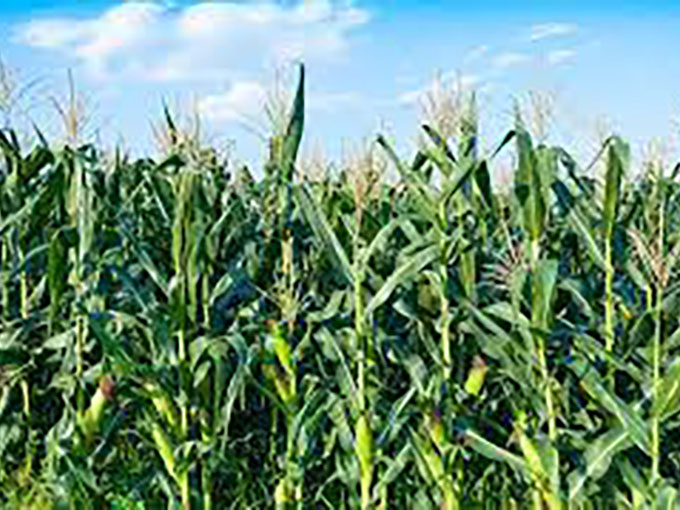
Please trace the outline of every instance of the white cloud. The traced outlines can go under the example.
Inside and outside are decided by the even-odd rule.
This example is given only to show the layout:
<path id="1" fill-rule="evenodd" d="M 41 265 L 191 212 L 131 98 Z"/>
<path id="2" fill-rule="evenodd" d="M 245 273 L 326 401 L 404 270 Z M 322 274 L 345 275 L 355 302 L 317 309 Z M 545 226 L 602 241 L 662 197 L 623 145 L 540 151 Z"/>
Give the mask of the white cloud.
<path id="1" fill-rule="evenodd" d="M 204 118 L 211 121 L 220 123 L 236 121 L 258 121 L 264 114 L 265 106 L 268 98 L 267 89 L 260 82 L 247 80 L 233 82 L 232 86 L 224 92 L 205 96 L 199 100 L 198 105 L 199 111 Z M 307 94 L 306 105 L 309 110 L 315 110 L 327 112 L 334 112 L 341 108 L 350 107 L 359 103 L 360 99 L 358 94 L 350 92 L 336 92 L 332 93 L 311 91 Z"/>
<path id="2" fill-rule="evenodd" d="M 507 53 L 502 53 L 493 58 L 492 62 L 493 66 L 499 69 L 505 69 L 526 63 L 530 61 L 531 57 L 523 53 L 511 52 L 505 52 Z"/>
<path id="3" fill-rule="evenodd" d="M 15 39 L 24 45 L 60 51 L 82 64 L 94 76 L 101 79 L 131 77 L 165 81 L 186 79 L 199 80 L 233 77 L 233 70 L 260 68 L 264 65 L 275 65 L 305 57 L 306 62 L 330 59 L 343 55 L 347 51 L 349 31 L 369 21 L 367 11 L 352 6 L 350 0 L 318 0 L 314 3 L 300 2 L 286 5 L 270 0 L 246 3 L 237 1 L 211 2 L 205 1 L 184 7 L 175 7 L 147 1 L 128 2 L 115 6 L 97 17 L 85 18 L 37 19 L 17 27 Z"/>
<path id="4" fill-rule="evenodd" d="M 427 89 L 418 89 L 416 90 L 408 91 L 400 94 L 398 97 L 398 102 L 405 105 L 411 105 L 416 104 L 423 98 L 427 91 Z"/>
<path id="5" fill-rule="evenodd" d="M 144 46 L 150 40 L 147 29 L 157 24 L 163 13 L 163 7 L 157 4 L 147 3 L 127 3 L 108 10 L 98 18 L 87 20 L 65 19 L 49 19 L 30 22 L 19 27 L 16 39 L 26 45 L 42 48 L 63 51 L 78 60 L 88 64 L 90 70 L 93 74 L 100 75 L 104 74 L 105 69 L 117 55 L 122 55 Z"/>
<path id="6" fill-rule="evenodd" d="M 468 74 L 461 75 L 457 75 L 453 78 L 458 81 L 463 89 L 470 89 L 474 88 L 480 84 L 482 80 L 480 76 L 476 75 Z"/>
<path id="7" fill-rule="evenodd" d="M 199 112 L 207 119 L 213 121 L 220 122 L 241 120 L 253 117 L 263 111 L 266 99 L 266 90 L 261 84 L 255 81 L 241 81 L 233 84 L 230 89 L 223 93 L 206 96 L 199 101 L 198 106 Z"/>
<path id="8" fill-rule="evenodd" d="M 546 23 L 544 24 L 536 24 L 531 27 L 529 38 L 532 41 L 538 41 L 547 38 L 574 34 L 578 29 L 577 25 L 565 23 Z"/>
<path id="9" fill-rule="evenodd" d="M 316 110 L 326 112 L 326 113 L 338 111 L 339 109 L 352 107 L 362 102 L 359 94 L 352 92 L 310 92 L 307 104 L 310 110 Z"/>
<path id="10" fill-rule="evenodd" d="M 553 65 L 558 65 L 572 60 L 576 57 L 576 53 L 574 50 L 565 49 L 561 50 L 550 51 L 547 55 L 547 60 L 548 64 Z"/>

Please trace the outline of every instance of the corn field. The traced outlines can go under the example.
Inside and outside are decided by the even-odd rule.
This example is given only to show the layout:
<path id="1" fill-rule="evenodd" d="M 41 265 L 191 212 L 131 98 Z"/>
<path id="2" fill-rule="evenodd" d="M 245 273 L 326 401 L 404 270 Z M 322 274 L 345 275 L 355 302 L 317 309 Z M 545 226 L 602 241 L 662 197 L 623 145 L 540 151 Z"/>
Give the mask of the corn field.
<path id="1" fill-rule="evenodd" d="M 166 152 L 162 158 L 133 159 L 83 143 L 50 144 L 38 130 L 33 146 L 26 146 L 10 126 L 0 131 L 0 506 L 11 509 L 419 509 L 680 509 L 680 276 L 680 191 L 679 170 L 654 161 L 633 169 L 628 144 L 616 135 L 605 140 L 595 161 L 581 165 L 563 148 L 535 142 L 519 111 L 506 136 L 488 151 L 482 149 L 472 94 L 453 134 L 425 122 L 422 147 L 406 159 L 396 153 L 392 140 L 379 134 L 352 167 L 312 177 L 303 171 L 298 154 L 304 123 L 304 67 L 283 128 L 269 138 L 269 158 L 257 181 L 247 167 L 235 167 L 209 147 L 189 143 L 167 108 L 165 114 Z M 506 191 L 491 183 L 499 157 L 513 160 L 512 184 Z M 397 178 L 385 179 L 388 167 Z"/>

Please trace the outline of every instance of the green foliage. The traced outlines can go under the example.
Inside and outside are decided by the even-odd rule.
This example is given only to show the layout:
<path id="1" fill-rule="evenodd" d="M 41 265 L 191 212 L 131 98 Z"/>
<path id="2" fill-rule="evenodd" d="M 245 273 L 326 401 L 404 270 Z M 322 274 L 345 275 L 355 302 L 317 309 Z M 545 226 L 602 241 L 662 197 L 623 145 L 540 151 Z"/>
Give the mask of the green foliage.
<path id="1" fill-rule="evenodd" d="M 473 103 L 456 139 L 445 139 L 430 125 L 423 126 L 427 141 L 407 164 L 383 135 L 374 146 L 398 172 L 394 183 L 363 175 L 300 182 L 296 169 L 304 122 L 305 86 L 303 68 L 285 129 L 270 141 L 271 156 L 261 181 L 219 159 L 212 149 L 187 142 L 168 108 L 163 110 L 170 145 L 160 160 L 106 154 L 93 145 L 50 147 L 44 139 L 28 151 L 10 128 L 0 132 L 0 508 L 324 508 L 401 509 L 530 508 L 537 509 L 678 508 L 680 385 L 680 281 L 677 266 L 680 250 L 680 183 L 659 164 L 634 179 L 628 144 L 614 136 L 604 143 L 602 183 L 562 148 L 535 143 L 520 119 L 493 151 L 483 151 Z M 507 156 L 515 142 L 513 187 L 508 193 L 493 186 L 497 158 Z"/>

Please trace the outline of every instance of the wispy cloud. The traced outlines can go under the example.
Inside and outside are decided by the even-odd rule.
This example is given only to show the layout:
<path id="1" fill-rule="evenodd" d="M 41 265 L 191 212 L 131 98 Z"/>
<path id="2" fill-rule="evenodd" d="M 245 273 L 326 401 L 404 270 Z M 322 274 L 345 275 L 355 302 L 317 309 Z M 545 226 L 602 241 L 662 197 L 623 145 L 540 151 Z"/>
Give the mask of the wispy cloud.
<path id="1" fill-rule="evenodd" d="M 548 64 L 553 65 L 557 65 L 571 61 L 576 57 L 576 51 L 568 49 L 558 50 L 552 51 L 547 54 L 547 60 Z"/>
<path id="2" fill-rule="evenodd" d="M 313 91 L 309 93 L 309 98 L 307 102 L 310 110 L 316 110 L 326 112 L 326 113 L 335 112 L 343 108 L 349 108 L 361 103 L 362 99 L 360 94 L 353 92 L 315 92 Z"/>
<path id="3" fill-rule="evenodd" d="M 464 62 L 471 62 L 477 60 L 489 52 L 489 46 L 485 45 L 480 45 L 471 49 L 464 57 Z"/>
<path id="4" fill-rule="evenodd" d="M 492 64 L 495 68 L 500 69 L 505 69 L 519 65 L 524 64 L 530 61 L 531 57 L 525 53 L 513 52 L 506 52 L 500 54 L 496 56 L 492 59 Z"/>
<path id="5" fill-rule="evenodd" d="M 407 91 L 400 94 L 397 99 L 400 104 L 407 105 L 414 105 L 419 103 L 426 93 L 426 89 L 417 89 L 415 90 Z"/>
<path id="6" fill-rule="evenodd" d="M 264 114 L 265 106 L 268 99 L 267 88 L 260 82 L 253 80 L 236 81 L 226 90 L 219 93 L 206 95 L 199 100 L 198 108 L 203 118 L 218 123 L 224 123 L 236 121 L 253 122 L 259 121 Z M 324 92 L 312 91 L 307 94 L 306 102 L 308 109 L 326 112 L 334 112 L 341 108 L 351 107 L 360 103 L 361 98 L 358 94 L 351 92 Z"/>
<path id="7" fill-rule="evenodd" d="M 176 7 L 148 1 L 133 1 L 117 5 L 93 18 L 59 18 L 34 20 L 16 27 L 15 41 L 25 45 L 61 52 L 81 63 L 92 76 L 103 79 L 132 77 L 164 81 L 191 79 L 195 80 L 231 77 L 235 69 L 241 70 L 270 64 L 274 65 L 304 57 L 308 62 L 331 59 L 345 54 L 349 45 L 349 33 L 369 20 L 368 12 L 339 0 L 319 0 L 313 3 L 299 1 L 285 4 L 270 0 L 246 3 L 239 1 L 210 2 L 204 1 L 183 7 Z"/>
<path id="8" fill-rule="evenodd" d="M 575 24 L 563 23 L 545 23 L 543 24 L 537 24 L 532 26 L 530 30 L 529 39 L 532 41 L 536 41 L 553 37 L 570 35 L 577 32 L 578 28 Z"/>

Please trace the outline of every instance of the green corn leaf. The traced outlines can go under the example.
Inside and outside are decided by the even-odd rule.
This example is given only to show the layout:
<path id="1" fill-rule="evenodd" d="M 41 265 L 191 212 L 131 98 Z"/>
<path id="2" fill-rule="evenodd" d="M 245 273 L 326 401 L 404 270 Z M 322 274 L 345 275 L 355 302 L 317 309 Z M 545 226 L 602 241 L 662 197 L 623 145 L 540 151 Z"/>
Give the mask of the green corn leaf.
<path id="1" fill-rule="evenodd" d="M 506 464 L 525 476 L 529 475 L 529 469 L 525 461 L 520 457 L 502 448 L 487 440 L 472 430 L 467 430 L 464 435 L 473 449 L 482 455 L 492 460 Z"/>
<path id="2" fill-rule="evenodd" d="M 483 160 L 478 166 L 474 176 L 475 177 L 475 181 L 479 190 L 485 207 L 489 209 L 493 208 L 494 200 L 491 184 L 491 180 L 487 162 Z"/>
<path id="3" fill-rule="evenodd" d="M 428 160 L 427 156 L 423 152 L 419 150 L 416 154 L 410 168 L 412 172 L 417 172 L 422 171 Z"/>
<path id="4" fill-rule="evenodd" d="M 459 169 L 453 179 L 448 179 L 443 188 L 441 198 L 441 202 L 446 206 L 459 189 L 465 184 L 476 171 L 478 168 L 478 164 L 474 163 L 469 163 Z"/>
<path id="5" fill-rule="evenodd" d="M 517 131 L 513 129 L 507 132 L 502 140 L 498 145 L 489 158 L 490 160 L 495 158 L 507 144 L 511 142 L 517 135 Z"/>
<path id="6" fill-rule="evenodd" d="M 53 325 L 58 313 L 62 297 L 66 289 L 67 276 L 68 274 L 67 247 L 62 230 L 58 230 L 51 238 L 48 251 L 47 274 L 47 281 L 50 298 L 50 308 L 49 313 L 50 321 L 50 325 Z"/>
<path id="7" fill-rule="evenodd" d="M 402 217 L 392 221 L 380 229 L 380 230 L 374 237 L 369 245 L 362 254 L 361 261 L 362 268 L 363 267 L 367 266 L 371 258 L 378 253 L 384 250 L 389 238 L 394 232 L 396 230 L 402 227 L 405 222 L 408 221 L 408 217 Z"/>
<path id="8" fill-rule="evenodd" d="M 648 428 L 636 410 L 632 409 L 608 389 L 604 385 L 600 377 L 593 369 L 587 371 L 581 379 L 581 385 L 590 395 L 594 399 L 598 402 L 608 411 L 617 417 L 620 423 L 627 431 L 634 442 L 645 452 L 651 451 L 651 436 Z"/>
<path id="9" fill-rule="evenodd" d="M 173 120 L 170 112 L 167 103 L 163 102 L 163 112 L 165 119 L 171 143 L 173 147 L 177 144 L 178 140 L 178 132 L 175 124 Z"/>
<path id="10" fill-rule="evenodd" d="M 659 490 L 658 493 L 656 507 L 659 510 L 677 510 L 680 505 L 680 496 L 678 492 L 678 489 L 670 485 L 668 485 Z"/>
<path id="11" fill-rule="evenodd" d="M 412 450 L 412 446 L 410 443 L 406 443 L 401 449 L 397 455 L 393 457 L 387 457 L 382 460 L 388 466 L 382 470 L 376 483 L 376 492 L 380 493 L 380 492 L 384 486 L 388 486 L 395 481 L 408 465 L 409 459 L 413 453 Z"/>
<path id="12" fill-rule="evenodd" d="M 421 127 L 432 141 L 436 147 L 440 148 L 448 159 L 453 163 L 458 163 L 454 155 L 448 146 L 447 142 L 437 133 L 435 129 L 430 126 L 426 124 Z"/>
<path id="13" fill-rule="evenodd" d="M 392 293 L 400 284 L 404 284 L 412 280 L 416 274 L 424 269 L 429 265 L 436 260 L 439 255 L 439 246 L 432 245 L 411 256 L 395 270 L 370 300 L 366 306 L 365 317 L 369 318 L 374 311 L 388 300 Z"/>
<path id="14" fill-rule="evenodd" d="M 604 256 L 596 240 L 594 233 L 588 225 L 585 217 L 578 207 L 574 198 L 569 191 L 567 187 L 562 181 L 556 180 L 552 186 L 557 199 L 568 218 L 571 225 L 580 235 L 585 242 L 589 252 L 593 261 L 601 270 L 605 270 L 607 266 Z"/>
<path id="15" fill-rule="evenodd" d="M 307 183 L 295 188 L 296 196 L 306 218 L 313 230 L 317 241 L 320 246 L 324 248 L 327 253 L 332 259 L 340 273 L 350 285 L 354 280 L 354 274 L 348 256 L 338 240 L 321 208 L 316 202 L 312 196 Z"/>
<path id="16" fill-rule="evenodd" d="M 594 359 L 600 358 L 623 373 L 627 373 L 632 379 L 640 383 L 644 380 L 644 373 L 638 367 L 631 363 L 627 363 L 607 350 L 598 340 L 588 335 L 580 334 L 574 337 L 574 345 Z"/>
<path id="17" fill-rule="evenodd" d="M 653 404 L 651 411 L 652 416 L 660 416 L 664 422 L 680 410 L 680 358 L 676 357 L 666 369 L 663 377 L 660 382 L 660 387 L 658 391 L 659 398 Z"/>
<path id="18" fill-rule="evenodd" d="M 518 165 L 515 175 L 515 195 L 523 211 L 524 227 L 532 241 L 537 241 L 540 237 L 544 227 L 547 212 L 541 180 L 541 176 L 539 172 L 536 154 L 530 136 L 526 131 L 518 129 L 515 139 L 516 139 L 518 158 Z"/>
<path id="19" fill-rule="evenodd" d="M 649 487 L 648 482 L 642 474 L 633 466 L 628 458 L 621 456 L 617 463 L 618 469 L 627 486 L 633 494 L 637 493 L 637 496 L 641 499 L 648 497 Z"/>
<path id="20" fill-rule="evenodd" d="M 288 183 L 292 181 L 293 175 L 293 171 L 304 129 L 305 87 L 305 69 L 303 64 L 300 64 L 298 86 L 284 139 L 283 146 L 284 182 Z"/>
<path id="21" fill-rule="evenodd" d="M 438 214 L 437 202 L 432 192 L 428 190 L 427 185 L 420 173 L 412 171 L 403 164 L 388 141 L 381 135 L 377 139 L 377 143 L 383 148 L 399 173 L 402 178 L 406 183 L 419 205 L 420 213 L 426 215 L 432 223 L 437 222 Z"/>
<path id="22" fill-rule="evenodd" d="M 169 291 L 167 279 L 159 269 L 153 259 L 143 247 L 139 241 L 123 226 L 121 226 L 120 231 L 130 244 L 129 245 L 131 250 L 135 255 L 136 259 L 148 274 L 152 280 L 166 296 L 169 296 Z"/>
<path id="23" fill-rule="evenodd" d="M 553 311 L 553 300 L 557 280 L 558 266 L 558 261 L 553 259 L 542 259 L 538 263 L 532 276 L 533 280 L 532 291 L 532 321 L 534 326 L 543 330 L 547 330 Z"/>
<path id="24" fill-rule="evenodd" d="M 611 238 L 616 221 L 620 200 L 621 184 L 626 171 L 629 158 L 629 146 L 618 137 L 614 137 L 608 140 L 607 163 L 603 215 L 605 234 L 607 238 Z"/>
<path id="25" fill-rule="evenodd" d="M 572 472 L 567 478 L 569 486 L 569 501 L 576 500 L 584 489 L 587 481 L 596 481 L 603 476 L 608 470 L 611 464 L 613 458 L 618 452 L 622 451 L 631 446 L 630 436 L 626 430 L 621 428 L 617 428 L 609 431 L 589 443 L 589 445 L 585 451 L 583 456 L 585 461 L 585 469 L 582 471 L 578 469 Z"/>

